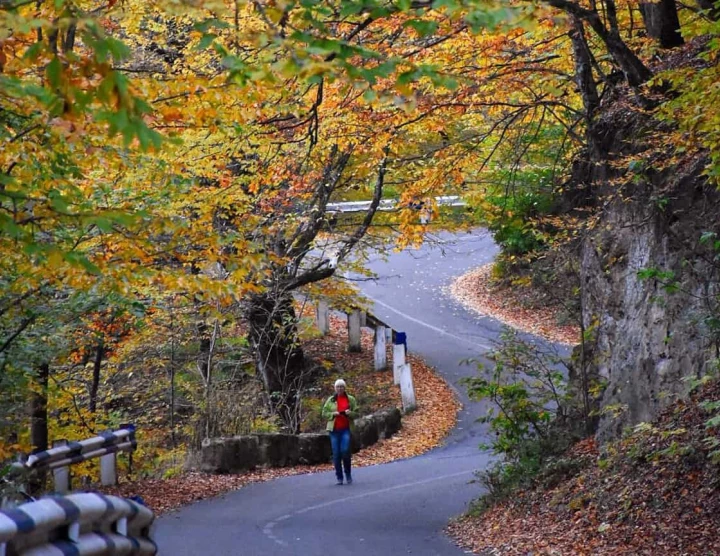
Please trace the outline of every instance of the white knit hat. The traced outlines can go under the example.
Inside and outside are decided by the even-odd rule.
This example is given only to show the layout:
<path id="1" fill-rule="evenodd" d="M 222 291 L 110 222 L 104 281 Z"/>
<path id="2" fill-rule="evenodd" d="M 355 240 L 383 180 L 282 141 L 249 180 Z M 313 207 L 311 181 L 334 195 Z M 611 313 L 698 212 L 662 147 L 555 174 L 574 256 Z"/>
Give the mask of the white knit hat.
<path id="1" fill-rule="evenodd" d="M 346 384 L 344 380 L 343 379 L 339 379 L 335 381 L 334 386 L 336 389 L 339 385 L 340 386 L 346 387 Z"/>

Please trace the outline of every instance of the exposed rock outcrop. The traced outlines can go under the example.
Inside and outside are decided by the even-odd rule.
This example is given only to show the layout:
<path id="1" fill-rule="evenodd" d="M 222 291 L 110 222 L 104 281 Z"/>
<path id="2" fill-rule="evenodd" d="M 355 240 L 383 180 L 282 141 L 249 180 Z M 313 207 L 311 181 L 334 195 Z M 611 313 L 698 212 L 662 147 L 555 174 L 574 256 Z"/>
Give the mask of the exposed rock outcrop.
<path id="1" fill-rule="evenodd" d="M 600 439 L 616 437 L 625 426 L 654 419 L 670 402 L 688 392 L 686 377 L 707 373 L 709 361 L 716 357 L 718 329 L 715 320 L 720 318 L 717 298 L 720 279 L 719 252 L 707 238 L 720 231 L 720 195 L 703 174 L 707 160 L 700 152 L 666 164 L 673 150 L 664 146 L 644 144 L 638 137 L 664 136 L 660 124 L 643 115 L 627 112 L 619 125 L 617 115 L 608 114 L 595 127 L 596 134 L 601 135 L 604 162 L 595 166 L 585 183 L 590 183 L 601 206 L 599 218 L 583 241 L 580 249 L 583 318 L 589 340 L 587 345 L 592 375 L 607 385 L 598 405 L 601 413 L 598 434 Z"/>

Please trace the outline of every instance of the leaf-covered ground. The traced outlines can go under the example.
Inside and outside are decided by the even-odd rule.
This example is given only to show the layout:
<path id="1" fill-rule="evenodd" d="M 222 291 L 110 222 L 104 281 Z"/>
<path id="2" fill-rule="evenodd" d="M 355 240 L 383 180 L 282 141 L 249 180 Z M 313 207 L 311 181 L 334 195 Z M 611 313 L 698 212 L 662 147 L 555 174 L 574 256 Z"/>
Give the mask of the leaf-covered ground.
<path id="1" fill-rule="evenodd" d="M 556 469 L 577 470 L 564 477 L 545 476 L 536 489 L 518 494 L 512 501 L 498 505 L 478 517 L 462 517 L 450 525 L 449 532 L 459 544 L 477 554 L 490 555 L 709 555 L 720 554 L 720 466 L 709 461 L 707 437 L 720 438 L 720 430 L 709 431 L 704 427 L 709 415 L 700 405 L 703 400 L 720 400 L 720 384 L 715 383 L 688 400 L 679 402 L 665 412 L 655 425 L 642 425 L 626 438 L 598 449 L 592 439 L 576 444 L 557 465 Z"/>
<path id="2" fill-rule="evenodd" d="M 401 431 L 391 438 L 383 440 L 353 456 L 353 465 L 361 467 L 419 455 L 438 445 L 454 426 L 460 406 L 451 389 L 434 371 L 419 358 L 410 355 L 408 359 L 411 365 L 419 409 L 403 417 Z M 116 487 L 103 489 L 103 492 L 126 497 L 139 495 L 158 515 L 199 500 L 219 495 L 253 483 L 267 481 L 283 476 L 329 471 L 331 464 L 275 469 L 262 469 L 238 475 L 212 475 L 194 472 L 184 473 L 168 479 L 151 479 L 122 483 Z M 332 317 L 330 335 L 313 340 L 307 346 L 308 354 L 332 362 L 347 381 L 349 390 L 361 390 L 367 394 L 374 393 L 375 409 L 394 405 L 401 406 L 399 387 L 393 385 L 392 370 L 377 372 L 373 371 L 372 333 L 363 328 L 363 351 L 359 354 L 348 354 L 347 349 L 347 336 L 344 321 Z M 333 377 L 328 377 L 329 393 L 332 386 Z M 392 360 L 389 352 L 388 363 Z"/>
<path id="3" fill-rule="evenodd" d="M 512 327 L 547 339 L 554 342 L 570 345 L 578 343 L 580 331 L 578 326 L 559 323 L 560 306 L 544 302 L 540 307 L 531 288 L 506 286 L 495 283 L 492 278 L 492 262 L 473 270 L 456 279 L 450 287 L 451 294 L 465 306 L 485 316 L 490 316 Z"/>

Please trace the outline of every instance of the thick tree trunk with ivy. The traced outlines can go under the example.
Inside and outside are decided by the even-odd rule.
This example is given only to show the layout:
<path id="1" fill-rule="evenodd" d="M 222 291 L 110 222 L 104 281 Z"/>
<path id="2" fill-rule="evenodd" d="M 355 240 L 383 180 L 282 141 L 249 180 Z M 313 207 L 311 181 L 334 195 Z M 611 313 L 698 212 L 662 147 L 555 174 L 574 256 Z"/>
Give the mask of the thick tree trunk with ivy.
<path id="1" fill-rule="evenodd" d="M 326 228 L 328 219 L 327 205 L 332 195 L 343 183 L 343 174 L 350 160 L 353 146 L 346 150 L 332 149 L 319 180 L 315 183 L 313 196 L 300 213 L 296 208 L 274 214 L 267 221 L 268 228 L 277 232 L 263 234 L 263 251 L 275 255 L 262 280 L 264 290 L 250 297 L 246 302 L 243 310 L 245 319 L 249 326 L 249 339 L 256 365 L 256 370 L 263 382 L 271 411 L 279 415 L 288 429 L 296 432 L 299 427 L 297 411 L 302 387 L 308 372 L 303 351 L 298 336 L 298 319 L 293 304 L 293 293 L 303 287 L 329 278 L 335 274 L 338 265 L 367 233 L 382 197 L 388 150 L 379 164 L 371 202 L 360 223 L 348 234 L 338 234 L 318 252 L 315 241 L 319 233 Z M 293 221 L 298 222 L 294 227 L 287 224 Z"/>
<path id="2" fill-rule="evenodd" d="M 643 18 L 648 35 L 657 40 L 663 48 L 671 48 L 679 46 L 685 43 L 680 32 L 680 24 L 675 0 L 662 0 L 658 2 L 643 2 L 638 5 Z"/>
<path id="3" fill-rule="evenodd" d="M 297 317 L 293 304 L 292 294 L 280 294 L 276 297 L 271 293 L 254 295 L 247 304 L 246 317 L 250 327 L 249 335 L 254 354 L 257 372 L 264 385 L 270 408 L 280 416 L 286 427 L 294 433 L 298 432 L 299 424 L 296 413 L 297 408 L 296 397 L 306 377 L 305 357 L 298 338 Z"/>

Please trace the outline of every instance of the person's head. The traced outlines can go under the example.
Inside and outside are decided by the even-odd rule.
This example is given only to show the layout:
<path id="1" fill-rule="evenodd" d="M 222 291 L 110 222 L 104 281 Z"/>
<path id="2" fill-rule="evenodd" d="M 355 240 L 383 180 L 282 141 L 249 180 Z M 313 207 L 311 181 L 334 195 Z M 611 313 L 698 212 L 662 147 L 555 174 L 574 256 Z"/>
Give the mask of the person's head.
<path id="1" fill-rule="evenodd" d="M 336 394 L 340 395 L 345 393 L 346 388 L 346 384 L 344 380 L 342 379 L 338 379 L 337 381 L 336 379 L 334 386 Z"/>

